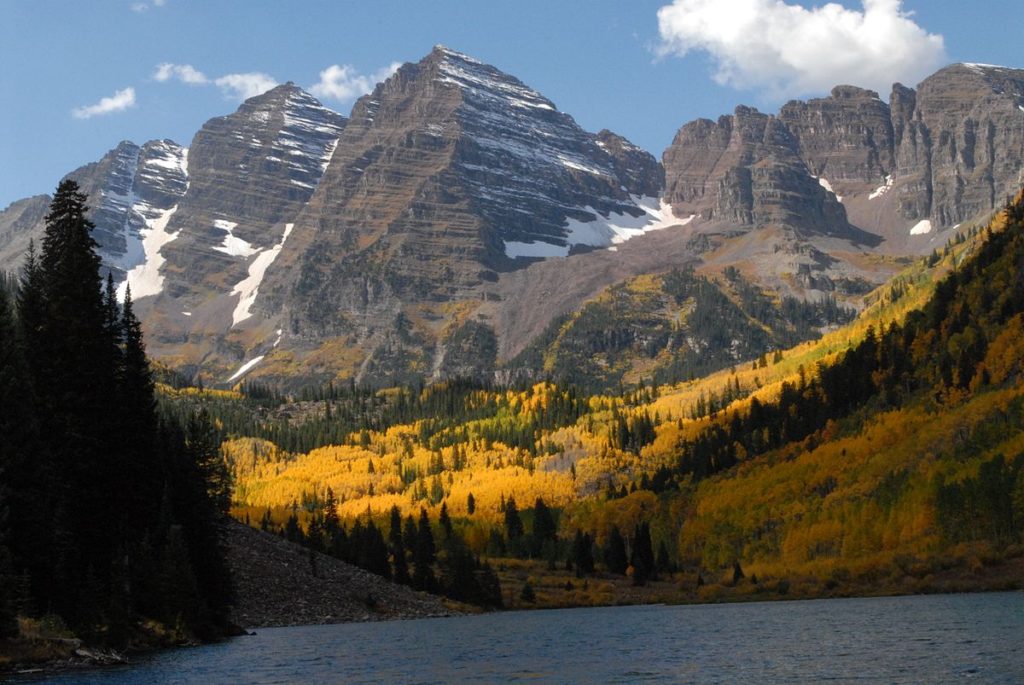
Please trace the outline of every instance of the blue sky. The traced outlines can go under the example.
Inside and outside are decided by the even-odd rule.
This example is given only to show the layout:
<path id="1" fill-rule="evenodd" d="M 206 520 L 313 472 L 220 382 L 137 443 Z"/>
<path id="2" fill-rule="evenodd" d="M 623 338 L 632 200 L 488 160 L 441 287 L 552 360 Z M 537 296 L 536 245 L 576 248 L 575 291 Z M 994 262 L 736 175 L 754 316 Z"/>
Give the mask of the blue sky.
<path id="1" fill-rule="evenodd" d="M 395 62 L 418 61 L 440 42 L 512 73 L 556 103 L 589 131 L 610 128 L 659 156 L 680 126 L 697 117 L 717 117 L 744 102 L 772 112 L 789 97 L 821 95 L 838 82 L 875 86 L 885 98 L 892 79 L 912 84 L 940 63 L 967 61 L 1024 67 L 1018 41 L 1024 27 L 1018 0 L 953 1 L 949 0 L 848 0 L 834 5 L 786 0 L 517 0 L 346 1 L 94 0 L 87 2 L 44 0 L 0 0 L 0 87 L 5 96 L 0 111 L 0 208 L 21 197 L 52 191 L 62 174 L 100 157 L 121 140 L 169 138 L 186 145 L 206 119 L 234 111 L 244 90 L 290 80 L 308 89 L 321 82 L 321 72 L 335 66 L 319 89 L 325 104 L 347 115 L 357 94 Z"/>

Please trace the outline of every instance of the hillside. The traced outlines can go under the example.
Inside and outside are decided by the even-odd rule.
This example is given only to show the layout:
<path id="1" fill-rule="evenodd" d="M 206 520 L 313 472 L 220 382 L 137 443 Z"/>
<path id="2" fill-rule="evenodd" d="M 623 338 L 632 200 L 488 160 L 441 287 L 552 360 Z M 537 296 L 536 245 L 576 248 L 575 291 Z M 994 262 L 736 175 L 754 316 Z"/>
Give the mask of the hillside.
<path id="1" fill-rule="evenodd" d="M 858 319 L 813 341 L 683 384 L 646 387 L 621 395 L 589 395 L 548 383 L 503 390 L 451 382 L 417 390 L 373 391 L 333 387 L 287 403 L 254 385 L 235 393 L 167 389 L 177 406 L 207 405 L 220 417 L 229 439 L 223 445 L 236 475 L 236 515 L 282 523 L 291 510 L 311 522 L 323 506 L 323 491 L 331 488 L 343 521 L 381 519 L 393 505 L 403 512 L 447 510 L 472 550 L 486 558 L 525 555 L 572 562 L 579 550 L 574 531 L 585 532 L 599 571 L 613 574 L 607 554 L 617 530 L 633 556 L 644 525 L 663 569 L 705 583 L 701 597 L 734 592 L 736 564 L 760 583 L 797 583 L 799 594 L 1013 586 L 1021 556 L 1020 537 L 1024 514 L 1024 384 L 1024 196 L 984 227 L 968 229 L 870 295 Z M 528 525 L 539 497 L 558 514 L 557 541 L 545 552 L 528 553 L 508 535 L 508 501 L 518 501 Z M 718 297 L 736 297 L 735 289 L 714 289 Z M 499 570 L 502 581 L 523 584 Z M 691 275 L 687 283 L 711 286 Z"/>
<path id="2" fill-rule="evenodd" d="M 235 600 L 231 610 L 231 621 L 245 628 L 445 616 L 458 612 L 446 606 L 435 596 L 415 592 L 323 554 L 311 553 L 284 540 L 233 522 L 226 532 L 227 559 L 235 582 Z"/>

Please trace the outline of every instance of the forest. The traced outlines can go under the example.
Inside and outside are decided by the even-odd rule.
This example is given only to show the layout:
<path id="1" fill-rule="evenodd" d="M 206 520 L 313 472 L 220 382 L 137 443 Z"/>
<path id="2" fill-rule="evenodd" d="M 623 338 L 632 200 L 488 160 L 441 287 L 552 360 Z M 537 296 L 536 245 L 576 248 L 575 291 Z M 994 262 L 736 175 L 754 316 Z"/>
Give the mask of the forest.
<path id="1" fill-rule="evenodd" d="M 218 638 L 231 630 L 226 617 L 232 586 L 221 549 L 220 532 L 230 503 L 229 476 L 220 452 L 220 433 L 205 411 L 176 418 L 160 411 L 141 329 L 129 294 L 120 304 L 110 277 L 103 281 L 84 196 L 73 181 L 63 181 L 52 200 L 40 251 L 32 247 L 20 279 L 4 279 L 0 293 L 0 532 L 0 640 L 37 631 L 74 634 L 91 644 L 119 648 Z"/>

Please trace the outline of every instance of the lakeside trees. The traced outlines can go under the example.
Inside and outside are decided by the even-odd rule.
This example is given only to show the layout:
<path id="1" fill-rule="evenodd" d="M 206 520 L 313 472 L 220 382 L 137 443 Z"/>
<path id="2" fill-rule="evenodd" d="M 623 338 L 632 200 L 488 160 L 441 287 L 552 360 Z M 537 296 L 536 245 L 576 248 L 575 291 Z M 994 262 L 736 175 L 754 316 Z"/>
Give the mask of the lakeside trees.
<path id="1" fill-rule="evenodd" d="M 25 613 L 57 615 L 84 637 L 120 646 L 131 640 L 138 617 L 154 618 L 181 631 L 209 637 L 224 629 L 230 584 L 219 545 L 218 519 L 225 507 L 214 500 L 208 469 L 210 443 L 219 454 L 219 436 L 207 434 L 204 443 L 192 425 L 185 429 L 157 415 L 153 384 L 140 327 L 129 294 L 122 307 L 115 298 L 111 280 L 103 290 L 92 224 L 86 217 L 86 197 L 71 180 L 60 183 L 47 216 L 41 253 L 30 252 L 12 307 L 10 293 L 0 294 L 0 422 L 0 574 L 13 575 L 19 582 L 3 584 L 15 596 L 0 604 L 0 611 Z"/>

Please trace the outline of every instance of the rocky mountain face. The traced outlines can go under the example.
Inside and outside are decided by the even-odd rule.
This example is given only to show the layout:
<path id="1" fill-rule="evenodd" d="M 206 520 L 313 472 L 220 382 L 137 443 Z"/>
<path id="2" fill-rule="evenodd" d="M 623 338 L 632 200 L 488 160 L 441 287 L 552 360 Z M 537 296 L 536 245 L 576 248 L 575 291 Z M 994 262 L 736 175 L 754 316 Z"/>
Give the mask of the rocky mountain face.
<path id="1" fill-rule="evenodd" d="M 475 319 L 472 313 L 502 275 L 527 264 L 531 258 L 559 256 L 609 245 L 628 236 L 608 224 L 608 217 L 622 217 L 638 234 L 655 223 L 648 206 L 656 206 L 662 182 L 658 161 L 616 134 L 588 134 L 549 101 L 514 78 L 462 54 L 439 47 L 418 64 L 408 64 L 356 104 L 319 187 L 296 222 L 293 237 L 284 247 L 280 262 L 289 266 L 268 274 L 263 312 L 285 318 L 290 332 L 302 342 L 315 344 L 325 337 L 343 337 L 359 363 L 350 371 L 358 378 L 409 380 L 412 374 L 443 375 L 462 372 L 468 364 L 488 370 L 495 364 L 492 327 Z M 469 361 L 462 352 L 464 340 L 479 340 Z"/>
<path id="2" fill-rule="evenodd" d="M 643 277 L 690 266 L 708 278 L 728 272 L 771 294 L 858 307 L 863 294 L 900 268 L 905 259 L 941 245 L 956 227 L 998 207 L 1021 182 L 1024 163 L 1024 71 L 979 65 L 953 65 L 911 89 L 896 83 L 887 104 L 871 91 L 840 85 L 827 97 L 788 103 L 774 116 L 743 106 L 715 121 L 700 119 L 682 126 L 661 162 L 610 130 L 589 134 L 545 97 L 499 69 L 439 46 L 418 63 L 405 65 L 341 117 L 289 82 L 247 101 L 235 113 L 207 121 L 187 149 L 171 141 L 123 142 L 100 160 L 69 173 L 90 196 L 103 262 L 138 303 L 154 356 L 209 383 L 232 382 L 251 375 L 291 385 L 347 378 L 381 384 L 466 375 L 506 378 L 547 371 L 553 360 L 576 358 L 566 352 L 582 330 L 604 346 L 603 303 L 647 298 Z M 651 366 L 611 358 L 632 349 L 680 368 L 700 368 L 697 360 L 681 359 L 687 345 L 652 347 L 678 314 L 661 294 L 594 370 L 593 378 Z M 40 237 L 49 197 L 36 195 L 0 211 L 0 269 L 16 269 L 32 237 Z M 743 310 L 742 298 L 722 280 L 722 295 Z M 558 318 L 571 328 L 549 327 Z"/>
<path id="3" fill-rule="evenodd" d="M 1020 186 L 1024 152 L 1024 71 L 981 65 L 952 65 L 924 80 L 916 90 L 895 84 L 888 104 L 874 92 L 850 86 L 837 86 L 827 98 L 787 102 L 776 117 L 742 106 L 715 122 L 703 119 L 683 125 L 663 157 L 666 177 L 666 199 L 678 215 L 698 214 L 704 222 L 690 243 L 710 265 L 740 267 L 769 289 L 814 299 L 830 293 L 856 305 L 858 297 L 900 268 L 899 258 L 929 251 L 949 238 L 946 233 L 999 207 Z"/>
<path id="4" fill-rule="evenodd" d="M 895 83 L 888 105 L 873 92 L 850 86 L 837 86 L 827 98 L 788 102 L 775 117 L 744 107 L 716 122 L 700 120 L 684 125 L 663 157 L 666 175 L 666 198 L 678 211 L 697 211 L 704 219 L 742 226 L 778 224 L 841 236 L 851 225 L 898 243 L 881 249 L 903 251 L 908 245 L 897 237 L 923 235 L 973 219 L 999 206 L 1019 183 L 1024 149 L 1024 70 L 960 63 L 946 68 L 924 80 L 916 90 Z"/>
<path id="5" fill-rule="evenodd" d="M 149 141 L 141 146 L 124 140 L 99 161 L 80 168 L 65 176 L 76 181 L 90 199 L 90 217 L 95 225 L 94 235 L 104 264 L 119 281 L 124 281 L 127 271 L 146 262 L 142 241 L 152 222 L 177 203 L 186 190 L 186 150 L 171 140 Z M 49 201 L 49 196 L 37 196 L 16 203 L 0 214 L 0 264 L 9 269 L 18 265 L 30 238 L 40 239 L 42 225 Z"/>

